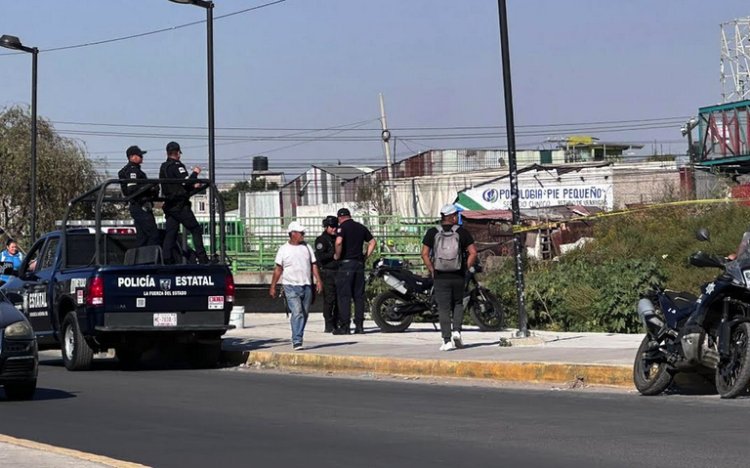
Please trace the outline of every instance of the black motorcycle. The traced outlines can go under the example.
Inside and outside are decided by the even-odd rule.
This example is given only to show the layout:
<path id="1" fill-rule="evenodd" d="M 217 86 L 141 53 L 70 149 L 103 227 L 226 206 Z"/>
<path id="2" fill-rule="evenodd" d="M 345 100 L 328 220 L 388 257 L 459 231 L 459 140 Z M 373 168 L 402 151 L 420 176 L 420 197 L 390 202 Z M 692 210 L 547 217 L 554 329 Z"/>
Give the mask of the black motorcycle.
<path id="1" fill-rule="evenodd" d="M 750 253 L 747 248 L 750 233 L 746 233 L 735 260 L 700 252 L 693 254 L 689 260 L 693 266 L 721 268 L 723 272 L 717 278 L 703 286 L 699 298 L 687 292 L 676 292 L 658 288 L 641 299 L 638 304 L 638 313 L 646 328 L 646 334 L 637 352 L 633 371 L 635 387 L 643 395 L 656 395 L 662 393 L 672 382 L 674 375 L 680 372 L 686 372 L 714 374 L 717 391 L 722 398 L 733 398 L 745 392 L 750 384 L 750 283 Z M 699 240 L 709 240 L 708 230 L 702 229 L 698 233 Z"/>
<path id="2" fill-rule="evenodd" d="M 375 262 L 373 270 L 368 274 L 368 284 L 376 278 L 380 278 L 391 288 L 377 295 L 372 302 L 371 312 L 373 320 L 383 332 L 402 332 L 409 327 L 415 316 L 421 316 L 425 321 L 438 322 L 437 308 L 433 296 L 433 278 L 419 276 L 410 271 L 403 261 L 390 259 L 381 259 Z M 497 297 L 477 282 L 475 273 L 481 272 L 481 266 L 475 265 L 475 271 L 467 273 L 463 303 L 475 324 L 483 331 L 498 331 L 504 328 L 504 311 Z"/>

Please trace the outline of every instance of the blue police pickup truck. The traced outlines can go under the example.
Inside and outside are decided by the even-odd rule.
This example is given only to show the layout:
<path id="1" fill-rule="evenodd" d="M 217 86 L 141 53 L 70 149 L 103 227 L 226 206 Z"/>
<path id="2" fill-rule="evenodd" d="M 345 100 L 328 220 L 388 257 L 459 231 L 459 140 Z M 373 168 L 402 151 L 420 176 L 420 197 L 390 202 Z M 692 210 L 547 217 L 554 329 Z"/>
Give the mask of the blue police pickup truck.
<path id="1" fill-rule="evenodd" d="M 70 370 L 85 370 L 91 367 L 94 354 L 112 349 L 123 366 L 135 366 L 145 351 L 155 346 L 177 345 L 184 351 L 189 362 L 196 367 L 216 366 L 221 349 L 221 336 L 230 329 L 229 318 L 234 301 L 235 285 L 223 253 L 211 264 L 188 263 L 185 256 L 182 264 L 163 264 L 160 246 L 137 247 L 134 227 L 104 227 L 98 214 L 92 227 L 70 227 L 68 219 L 75 202 L 93 197 L 97 205 L 109 198 L 119 202 L 118 196 L 106 193 L 106 187 L 116 181 L 108 181 L 70 203 L 60 230 L 48 233 L 36 241 L 28 253 L 15 277 L 1 287 L 7 297 L 27 316 L 33 327 L 40 348 L 60 347 L 65 367 Z"/>

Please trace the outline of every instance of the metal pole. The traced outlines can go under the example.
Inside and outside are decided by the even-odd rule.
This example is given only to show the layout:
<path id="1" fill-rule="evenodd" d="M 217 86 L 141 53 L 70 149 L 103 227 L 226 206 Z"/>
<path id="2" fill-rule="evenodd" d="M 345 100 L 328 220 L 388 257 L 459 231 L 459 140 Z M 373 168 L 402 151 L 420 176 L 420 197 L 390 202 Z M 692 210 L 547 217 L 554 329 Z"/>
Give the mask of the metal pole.
<path id="1" fill-rule="evenodd" d="M 209 179 L 212 185 L 215 186 L 215 132 L 214 109 L 214 81 L 213 58 L 213 10 L 214 6 L 213 2 L 207 2 L 206 10 L 207 12 L 207 67 L 208 99 L 208 128 L 209 150 Z M 214 190 L 208 190 L 209 199 L 210 217 L 209 222 L 211 258 L 212 260 L 216 251 L 216 228 L 215 223 L 216 211 Z"/>
<path id="2" fill-rule="evenodd" d="M 516 162 L 516 151 L 514 127 L 514 120 L 510 63 L 510 57 L 508 33 L 506 5 L 505 0 L 498 0 L 499 24 L 500 28 L 505 107 L 509 160 L 510 182 L 512 210 L 512 223 L 514 228 L 520 227 L 520 213 L 518 183 L 518 176 Z M 519 319 L 517 337 L 529 337 L 525 300 L 521 233 L 515 232 L 514 239 L 515 269 Z"/>
<path id="3" fill-rule="evenodd" d="M 37 66 L 38 48 L 34 47 L 31 52 L 32 54 L 32 89 L 31 112 L 31 195 L 31 221 L 30 234 L 31 240 L 30 244 L 33 244 L 36 239 L 36 225 L 37 211 L 36 207 L 37 189 L 36 175 L 37 169 Z"/>
<path id="4" fill-rule="evenodd" d="M 388 178 L 390 214 L 394 215 L 394 200 L 395 194 L 393 182 L 393 172 L 390 143 L 389 144 L 390 136 L 390 131 L 388 130 L 384 105 L 384 99 L 382 93 L 379 93 L 379 98 L 381 117 L 382 132 L 381 134 L 384 146 L 386 163 L 386 173 Z"/>

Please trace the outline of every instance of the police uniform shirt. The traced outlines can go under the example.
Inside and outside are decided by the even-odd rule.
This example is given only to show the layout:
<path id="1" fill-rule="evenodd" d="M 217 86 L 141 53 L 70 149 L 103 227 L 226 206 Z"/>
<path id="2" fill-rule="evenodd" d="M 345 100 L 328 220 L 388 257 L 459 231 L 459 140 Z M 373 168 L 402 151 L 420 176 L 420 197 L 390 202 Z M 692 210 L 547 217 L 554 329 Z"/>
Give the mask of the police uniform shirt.
<path id="1" fill-rule="evenodd" d="M 342 222 L 337 232 L 339 237 L 343 238 L 342 253 L 342 260 L 351 260 L 364 261 L 363 244 L 373 239 L 371 232 L 363 225 L 351 219 Z"/>
<path id="2" fill-rule="evenodd" d="M 456 231 L 459 236 L 459 245 L 462 256 L 462 269 L 457 272 L 443 272 L 435 271 L 435 276 L 443 276 L 454 275 L 463 276 L 466 272 L 467 248 L 475 242 L 472 235 L 467 230 L 460 226 Z M 452 227 L 451 225 L 444 225 L 439 228 L 435 227 L 429 229 L 423 238 L 422 244 L 428 247 L 431 251 L 434 249 L 435 239 L 439 229 L 446 231 L 450 231 Z"/>
<path id="3" fill-rule="evenodd" d="M 188 171 L 182 162 L 174 159 L 169 158 L 160 166 L 159 178 L 166 179 L 196 179 L 198 174 L 194 172 L 188 174 Z M 187 201 L 190 195 L 189 187 L 185 184 L 163 184 L 162 189 L 165 198 L 172 201 L 178 201 L 182 200 Z"/>
<path id="4" fill-rule="evenodd" d="M 118 178 L 122 180 L 125 179 L 129 180 L 138 179 L 145 180 L 149 178 L 146 175 L 142 170 L 140 165 L 129 162 L 118 172 Z M 129 196 L 141 189 L 146 185 L 142 184 L 138 184 L 134 182 L 120 182 L 122 192 L 125 196 Z M 158 186 L 154 185 L 152 188 L 141 195 L 139 195 L 138 200 L 131 200 L 137 203 L 147 201 L 149 197 L 153 197 L 158 196 L 159 190 Z"/>
<path id="5" fill-rule="evenodd" d="M 330 235 L 327 233 L 323 233 L 315 239 L 315 255 L 319 265 L 324 269 L 335 269 L 338 263 L 334 261 L 335 247 L 335 235 Z"/>

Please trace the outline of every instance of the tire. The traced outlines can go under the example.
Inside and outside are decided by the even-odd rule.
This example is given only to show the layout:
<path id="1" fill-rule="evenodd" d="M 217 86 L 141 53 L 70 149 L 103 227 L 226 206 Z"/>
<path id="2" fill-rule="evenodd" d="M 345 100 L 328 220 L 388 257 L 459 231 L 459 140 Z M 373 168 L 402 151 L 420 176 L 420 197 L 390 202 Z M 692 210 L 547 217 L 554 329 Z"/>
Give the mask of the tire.
<path id="1" fill-rule="evenodd" d="M 87 370 L 90 369 L 93 359 L 93 352 L 84 338 L 79 327 L 76 312 L 70 312 L 65 317 L 63 323 L 63 338 L 61 346 L 63 361 L 66 368 L 71 371 Z"/>
<path id="2" fill-rule="evenodd" d="M 221 350 L 221 339 L 219 339 L 209 343 L 193 343 L 188 345 L 187 354 L 188 361 L 191 367 L 198 369 L 217 368 Z"/>
<path id="3" fill-rule="evenodd" d="M 142 355 L 142 353 L 140 350 L 131 348 L 126 346 L 119 346 L 115 348 L 116 356 L 120 364 L 121 368 L 129 370 L 137 368 L 139 366 Z"/>
<path id="4" fill-rule="evenodd" d="M 670 367 L 666 362 L 653 362 L 642 356 L 649 350 L 651 341 L 650 337 L 646 334 L 639 347 L 635 359 L 633 370 L 633 378 L 635 387 L 641 395 L 648 396 L 652 396 L 660 394 L 671 385 L 673 378 Z"/>
<path id="5" fill-rule="evenodd" d="M 387 333 L 402 332 L 408 328 L 413 320 L 413 315 L 403 315 L 395 313 L 392 309 L 396 304 L 405 304 L 406 302 L 399 296 L 391 291 L 387 291 L 378 295 L 373 302 L 371 312 L 372 318 L 382 332 Z"/>
<path id="6" fill-rule="evenodd" d="M 750 323 L 746 322 L 742 322 L 735 325 L 730 332 L 730 344 L 729 342 L 730 353 L 729 357 L 721 360 L 717 366 L 715 382 L 717 390 L 721 398 L 734 398 L 746 392 L 750 381 Z"/>
<path id="7" fill-rule="evenodd" d="M 472 297 L 467 305 L 471 318 L 481 331 L 499 331 L 504 328 L 505 316 L 504 309 L 497 297 L 485 288 L 479 288 L 472 293 Z"/>
<path id="8" fill-rule="evenodd" d="M 36 390 L 37 382 L 37 378 L 28 381 L 7 383 L 3 386 L 8 400 L 29 400 L 33 399 Z"/>

